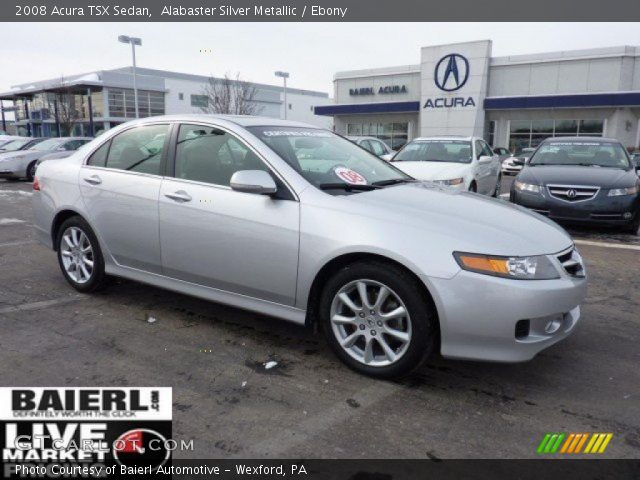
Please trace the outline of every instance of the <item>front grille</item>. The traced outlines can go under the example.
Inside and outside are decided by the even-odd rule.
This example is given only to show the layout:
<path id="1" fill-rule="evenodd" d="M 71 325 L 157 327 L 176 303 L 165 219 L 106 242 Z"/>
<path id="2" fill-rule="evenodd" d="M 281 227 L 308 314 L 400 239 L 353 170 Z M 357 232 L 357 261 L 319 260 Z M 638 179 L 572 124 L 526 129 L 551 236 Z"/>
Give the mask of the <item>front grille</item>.
<path id="1" fill-rule="evenodd" d="M 581 256 L 575 248 L 571 248 L 571 249 L 557 256 L 558 260 L 561 264 L 566 273 L 574 277 L 585 277 L 584 265 Z"/>
<path id="2" fill-rule="evenodd" d="M 595 197 L 599 191 L 601 187 L 589 186 L 565 185 L 547 185 L 547 190 L 552 197 L 569 202 L 576 202 L 589 200 Z"/>

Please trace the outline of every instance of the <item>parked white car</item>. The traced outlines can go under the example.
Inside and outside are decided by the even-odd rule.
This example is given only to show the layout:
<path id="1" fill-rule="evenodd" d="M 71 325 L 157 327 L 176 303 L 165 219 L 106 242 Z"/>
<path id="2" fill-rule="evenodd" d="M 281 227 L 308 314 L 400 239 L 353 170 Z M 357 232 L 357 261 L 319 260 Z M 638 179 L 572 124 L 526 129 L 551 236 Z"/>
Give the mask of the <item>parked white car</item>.
<path id="1" fill-rule="evenodd" d="M 391 160 L 397 168 L 417 179 L 431 181 L 461 190 L 465 190 L 498 197 L 501 181 L 501 171 L 499 158 L 482 138 L 474 137 L 429 137 L 415 139 L 405 145 Z"/>

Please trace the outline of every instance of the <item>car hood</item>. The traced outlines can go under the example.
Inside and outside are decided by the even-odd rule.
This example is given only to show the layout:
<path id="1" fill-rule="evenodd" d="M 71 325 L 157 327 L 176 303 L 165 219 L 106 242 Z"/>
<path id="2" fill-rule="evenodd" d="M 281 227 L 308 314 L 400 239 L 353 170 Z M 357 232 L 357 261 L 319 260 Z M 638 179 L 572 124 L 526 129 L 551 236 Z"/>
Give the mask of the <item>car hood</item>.
<path id="1" fill-rule="evenodd" d="M 629 186 L 634 185 L 637 180 L 637 176 L 633 170 L 624 170 L 612 168 L 577 166 L 549 166 L 528 166 L 519 174 L 518 179 L 526 183 L 531 183 L 539 185 L 557 184 L 564 185 L 596 186 L 604 188 L 609 188 Z"/>
<path id="2" fill-rule="evenodd" d="M 452 162 L 415 161 L 400 161 L 398 162 L 392 162 L 394 166 L 406 173 L 417 179 L 424 180 L 444 180 L 463 177 L 469 168 L 470 164 L 464 164 Z"/>
<path id="3" fill-rule="evenodd" d="M 439 186 L 426 182 L 417 182 L 341 197 L 350 212 L 375 217 L 387 223 L 388 228 L 403 228 L 399 225 L 409 226 L 412 230 L 406 234 L 426 234 L 449 246 L 453 250 L 485 254 L 521 256 L 558 253 L 574 244 L 564 229 L 547 218 L 508 202 L 472 193 Z"/>

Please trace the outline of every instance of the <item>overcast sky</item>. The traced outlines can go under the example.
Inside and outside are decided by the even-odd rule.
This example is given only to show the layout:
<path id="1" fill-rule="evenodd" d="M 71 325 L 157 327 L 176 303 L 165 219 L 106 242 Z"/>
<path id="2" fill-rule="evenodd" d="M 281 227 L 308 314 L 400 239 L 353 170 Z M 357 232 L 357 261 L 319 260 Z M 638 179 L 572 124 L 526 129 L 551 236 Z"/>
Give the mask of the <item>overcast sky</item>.
<path id="1" fill-rule="evenodd" d="M 3 40 L 0 44 L 0 91 L 7 91 L 12 85 L 97 70 L 131 65 L 131 56 L 129 47 L 117 42 L 117 35 L 122 34 L 143 37 L 143 46 L 137 50 L 138 66 L 205 75 L 241 74 L 242 79 L 266 83 L 279 84 L 273 73 L 277 69 L 291 72 L 290 86 L 332 92 L 332 78 L 335 71 L 419 63 L 421 46 L 485 39 L 493 40 L 493 56 L 624 45 L 640 45 L 640 23 L 539 23 L 535 24 L 511 23 L 194 23 L 0 23 Z"/>

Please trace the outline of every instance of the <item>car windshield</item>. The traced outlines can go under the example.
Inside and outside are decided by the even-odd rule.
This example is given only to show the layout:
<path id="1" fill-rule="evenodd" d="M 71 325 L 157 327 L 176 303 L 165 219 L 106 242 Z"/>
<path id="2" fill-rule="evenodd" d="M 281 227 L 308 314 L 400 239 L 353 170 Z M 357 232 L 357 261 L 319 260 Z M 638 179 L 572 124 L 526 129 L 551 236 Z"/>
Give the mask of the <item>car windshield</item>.
<path id="1" fill-rule="evenodd" d="M 16 151 L 20 149 L 30 142 L 32 140 L 30 139 L 21 139 L 17 140 L 14 140 L 9 142 L 1 147 L 3 151 Z"/>
<path id="2" fill-rule="evenodd" d="M 348 140 L 328 131 L 310 128 L 276 127 L 248 127 L 248 129 L 259 138 L 306 179 L 317 187 L 327 190 L 337 190 L 332 193 L 340 193 L 340 189 L 358 191 L 369 190 L 380 186 L 412 181 L 412 178 L 381 159 L 359 147 Z"/>
<path id="3" fill-rule="evenodd" d="M 549 142 L 541 145 L 529 161 L 529 165 L 533 166 L 540 165 L 571 165 L 629 169 L 630 163 L 626 151 L 622 145 L 616 142 L 596 141 L 587 141 L 565 142 L 557 141 L 559 142 Z"/>
<path id="4" fill-rule="evenodd" d="M 32 146 L 28 148 L 28 150 L 43 151 L 53 150 L 64 142 L 59 139 L 49 139 L 39 142 Z"/>
<path id="5" fill-rule="evenodd" d="M 472 159 L 471 142 L 463 140 L 417 140 L 407 144 L 393 159 L 393 161 L 424 161 L 437 162 L 460 163 L 470 163 Z"/>

